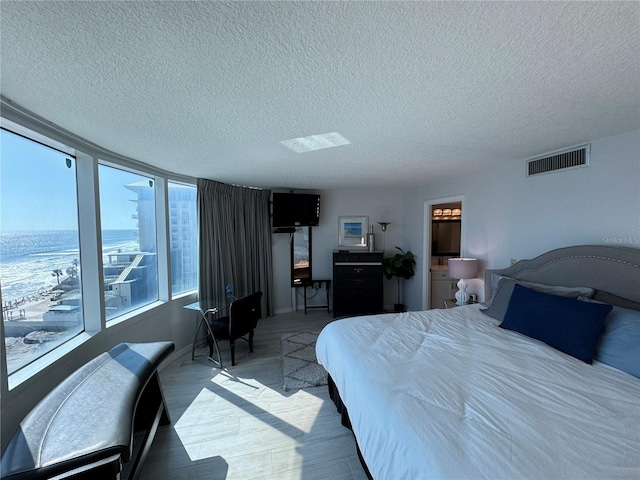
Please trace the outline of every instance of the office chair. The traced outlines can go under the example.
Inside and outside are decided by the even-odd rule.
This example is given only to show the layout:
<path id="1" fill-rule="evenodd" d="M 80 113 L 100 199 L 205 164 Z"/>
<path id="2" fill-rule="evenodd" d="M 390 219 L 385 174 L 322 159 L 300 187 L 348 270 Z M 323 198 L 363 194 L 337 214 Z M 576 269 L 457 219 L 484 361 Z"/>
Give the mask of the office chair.
<path id="1" fill-rule="evenodd" d="M 235 340 L 242 339 L 248 342 L 250 352 L 253 352 L 253 343 L 254 331 L 258 321 L 261 317 L 261 302 L 262 292 L 259 291 L 245 297 L 235 300 L 229 305 L 228 316 L 221 317 L 211 322 L 211 329 L 213 336 L 209 344 L 210 358 L 213 354 L 214 343 L 217 348 L 217 340 L 228 339 L 230 344 L 232 366 L 235 366 Z M 222 366 L 219 349 L 216 348 L 220 365 Z"/>

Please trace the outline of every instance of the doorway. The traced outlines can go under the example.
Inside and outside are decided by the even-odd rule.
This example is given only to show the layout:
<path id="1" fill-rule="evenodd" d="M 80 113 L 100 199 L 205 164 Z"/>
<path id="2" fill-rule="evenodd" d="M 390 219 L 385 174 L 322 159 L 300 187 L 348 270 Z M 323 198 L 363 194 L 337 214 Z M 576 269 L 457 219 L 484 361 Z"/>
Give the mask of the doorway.
<path id="1" fill-rule="evenodd" d="M 463 240 L 463 210 L 464 196 L 456 196 L 425 202 L 424 220 L 425 230 L 424 253 L 425 291 L 423 295 L 423 309 L 445 308 L 445 301 L 453 298 L 457 289 L 456 280 L 448 276 L 448 259 L 460 257 L 462 252 Z"/>

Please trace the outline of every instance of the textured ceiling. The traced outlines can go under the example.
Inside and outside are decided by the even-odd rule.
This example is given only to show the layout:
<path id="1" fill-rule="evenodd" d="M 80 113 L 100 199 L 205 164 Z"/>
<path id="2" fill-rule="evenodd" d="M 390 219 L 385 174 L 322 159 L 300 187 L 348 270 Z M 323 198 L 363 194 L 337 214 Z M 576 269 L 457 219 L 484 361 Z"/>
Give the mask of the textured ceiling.
<path id="1" fill-rule="evenodd" d="M 421 184 L 461 172 L 488 168 L 640 127 L 640 2 L 118 2 L 16 2 L 0 1 L 1 38 L 0 90 L 4 96 L 56 124 L 112 151 L 170 171 L 232 183 L 273 188 L 322 188 Z M 307 153 L 294 153 L 279 141 L 328 132 L 340 132 L 351 144 Z"/>

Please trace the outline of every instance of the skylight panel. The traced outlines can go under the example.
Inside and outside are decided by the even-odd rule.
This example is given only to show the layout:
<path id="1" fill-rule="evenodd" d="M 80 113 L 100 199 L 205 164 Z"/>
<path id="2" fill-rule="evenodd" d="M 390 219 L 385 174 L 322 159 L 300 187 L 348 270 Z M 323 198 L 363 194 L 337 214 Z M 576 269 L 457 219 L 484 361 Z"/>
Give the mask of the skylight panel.
<path id="1" fill-rule="evenodd" d="M 285 146 L 298 153 L 303 153 L 311 151 L 334 147 L 350 144 L 350 142 L 337 132 L 330 132 L 332 133 L 320 134 L 280 141 Z"/>

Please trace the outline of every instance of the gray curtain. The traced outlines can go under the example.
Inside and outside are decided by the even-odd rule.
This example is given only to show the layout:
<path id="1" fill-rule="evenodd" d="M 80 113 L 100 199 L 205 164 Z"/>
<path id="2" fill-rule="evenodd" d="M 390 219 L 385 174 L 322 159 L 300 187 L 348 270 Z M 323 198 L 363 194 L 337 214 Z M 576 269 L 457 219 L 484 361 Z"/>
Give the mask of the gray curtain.
<path id="1" fill-rule="evenodd" d="M 230 185 L 204 179 L 198 179 L 197 187 L 199 227 L 199 298 L 201 302 L 223 303 L 226 297 L 225 290 L 226 285 L 232 285 L 235 295 L 239 297 L 259 290 L 263 292 L 262 303 L 262 316 L 273 316 L 272 257 L 272 241 L 269 210 L 270 190 L 264 190 Z"/>

